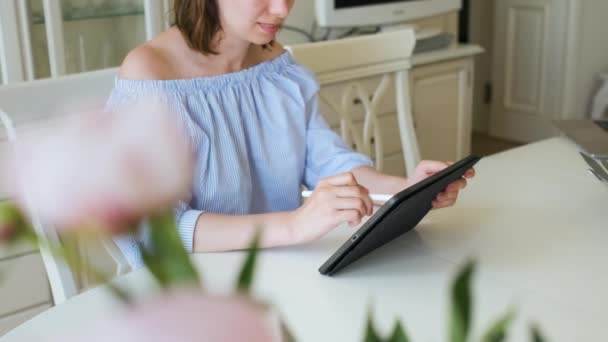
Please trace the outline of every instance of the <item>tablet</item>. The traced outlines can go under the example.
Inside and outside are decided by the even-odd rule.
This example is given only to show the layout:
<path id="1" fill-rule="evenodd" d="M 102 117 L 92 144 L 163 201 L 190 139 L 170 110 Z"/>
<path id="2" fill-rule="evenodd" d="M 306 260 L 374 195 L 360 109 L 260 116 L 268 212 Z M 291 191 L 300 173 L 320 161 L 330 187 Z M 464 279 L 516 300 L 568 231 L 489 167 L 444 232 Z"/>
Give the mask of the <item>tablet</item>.
<path id="1" fill-rule="evenodd" d="M 371 217 L 319 268 L 319 272 L 324 275 L 332 275 L 349 265 L 353 262 L 401 235 L 413 229 L 432 208 L 432 202 L 439 193 L 443 191 L 449 184 L 463 176 L 465 172 L 481 159 L 479 156 L 471 155 L 453 164 L 441 171 L 415 184 L 396 194 L 387 202 Z"/>

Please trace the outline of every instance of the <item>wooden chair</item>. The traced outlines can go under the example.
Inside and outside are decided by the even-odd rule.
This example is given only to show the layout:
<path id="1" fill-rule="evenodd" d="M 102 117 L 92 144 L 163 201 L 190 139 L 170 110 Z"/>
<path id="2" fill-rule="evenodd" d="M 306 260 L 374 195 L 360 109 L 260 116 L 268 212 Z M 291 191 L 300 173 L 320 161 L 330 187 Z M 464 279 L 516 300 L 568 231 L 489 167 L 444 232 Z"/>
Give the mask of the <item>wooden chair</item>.
<path id="1" fill-rule="evenodd" d="M 0 86 L 0 118 L 7 131 L 8 142 L 15 143 L 17 139 L 17 133 L 28 132 L 28 127 L 36 126 L 38 122 L 44 122 L 52 117 L 54 111 L 64 105 L 66 101 L 78 98 L 95 98 L 100 101 L 110 95 L 117 69 L 104 70 L 44 80 L 26 82 Z M 40 247 L 40 252 L 47 274 L 54 303 L 58 304 L 78 293 L 81 288 L 93 285 L 85 272 L 81 275 L 76 275 L 61 258 L 56 258 L 43 243 Z M 103 268 L 114 268 L 114 274 L 118 275 L 126 273 L 130 267 L 113 241 L 102 241 L 102 248 L 105 255 L 100 255 L 98 246 L 86 245 L 78 246 L 80 255 L 85 258 L 91 258 L 90 263 L 100 265 L 98 257 L 111 259 L 111 264 Z M 53 244 L 60 244 L 61 240 L 53 226 L 40 220 L 34 212 L 32 223 L 40 239 Z M 90 248 L 96 248 L 97 253 L 91 256 Z M 36 134 L 34 130 L 28 134 Z"/>
<path id="2" fill-rule="evenodd" d="M 383 135 L 380 128 L 378 113 L 379 105 L 390 89 L 394 89 L 401 145 L 407 173 L 411 174 L 420 159 L 420 155 L 411 110 L 409 90 L 409 76 L 410 62 L 415 42 L 415 35 L 411 29 L 395 31 L 337 40 L 300 44 L 287 47 L 295 59 L 313 71 L 321 87 L 320 100 L 323 100 L 323 88 L 343 82 L 341 105 L 331 107 L 339 115 L 341 134 L 346 143 L 355 147 L 357 151 L 370 155 L 374 155 L 376 168 L 381 172 L 383 168 Z M 353 116 L 353 106 L 363 104 L 365 113 L 362 128 L 358 129 Z M 373 76 L 380 76 L 381 79 L 375 90 L 370 93 L 367 87 L 362 84 L 362 80 Z"/>

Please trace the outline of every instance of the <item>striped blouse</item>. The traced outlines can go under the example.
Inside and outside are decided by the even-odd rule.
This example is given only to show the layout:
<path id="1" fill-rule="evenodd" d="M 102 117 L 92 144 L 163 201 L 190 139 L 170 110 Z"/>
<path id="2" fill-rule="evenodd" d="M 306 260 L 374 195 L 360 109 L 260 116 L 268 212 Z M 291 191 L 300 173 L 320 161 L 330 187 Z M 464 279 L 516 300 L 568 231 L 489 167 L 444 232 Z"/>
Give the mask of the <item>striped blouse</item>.
<path id="1" fill-rule="evenodd" d="M 165 100 L 184 125 L 193 142 L 197 156 L 195 175 L 190 201 L 179 203 L 176 209 L 176 219 L 179 232 L 186 249 L 192 252 L 195 223 L 202 212 L 237 215 L 296 210 L 301 204 L 301 184 L 313 189 L 320 179 L 364 165 L 371 166 L 372 162 L 367 156 L 354 152 L 346 146 L 339 136 L 331 130 L 319 112 L 317 93 L 319 88 L 312 73 L 293 60 L 290 52 L 286 51 L 276 58 L 237 72 L 217 76 L 172 80 L 130 80 L 118 78 L 107 105 L 109 111 L 135 102 L 143 96 L 156 96 Z M 133 269 L 141 267 L 143 262 L 137 247 L 137 238 L 146 246 L 149 235 L 145 227 L 138 236 L 120 237 L 116 242 Z"/>

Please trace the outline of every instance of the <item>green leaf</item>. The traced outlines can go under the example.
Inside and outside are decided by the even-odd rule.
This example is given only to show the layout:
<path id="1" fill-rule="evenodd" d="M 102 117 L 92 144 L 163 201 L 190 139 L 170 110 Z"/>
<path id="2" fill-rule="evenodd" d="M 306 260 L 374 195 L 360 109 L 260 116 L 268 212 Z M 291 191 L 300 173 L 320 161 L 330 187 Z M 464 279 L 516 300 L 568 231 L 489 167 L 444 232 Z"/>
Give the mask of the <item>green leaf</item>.
<path id="1" fill-rule="evenodd" d="M 258 228 L 248 250 L 247 256 L 242 266 L 238 277 L 236 286 L 238 290 L 243 292 L 248 293 L 252 285 L 253 281 L 253 277 L 255 272 L 255 268 L 259 247 L 261 236 L 261 229 Z"/>
<path id="2" fill-rule="evenodd" d="M 395 324 L 391 337 L 388 340 L 388 342 L 409 342 L 409 339 L 400 321 L 398 320 Z"/>
<path id="3" fill-rule="evenodd" d="M 492 324 L 490 328 L 487 330 L 482 339 L 482 342 L 501 342 L 505 340 L 507 334 L 507 330 L 512 321 L 514 317 L 514 312 L 510 311 L 504 315 Z"/>
<path id="4" fill-rule="evenodd" d="M 535 324 L 531 326 L 530 331 L 531 338 L 533 342 L 543 342 L 547 340 L 545 339 L 540 331 L 540 328 Z"/>
<path id="5" fill-rule="evenodd" d="M 162 287 L 166 287 L 168 282 L 167 277 L 157 261 L 153 254 L 149 252 L 147 248 L 140 242 L 138 242 L 138 248 L 142 257 L 142 259 L 146 267 Z"/>
<path id="6" fill-rule="evenodd" d="M 72 233 L 73 234 L 61 234 L 61 244 L 53 246 L 53 245 L 49 240 L 48 244 L 50 251 L 56 255 L 61 256 L 68 265 L 71 271 L 77 275 L 75 276 L 79 279 L 83 277 L 85 273 L 81 252 L 78 245 L 78 238 L 76 234 Z"/>
<path id="7" fill-rule="evenodd" d="M 140 250 L 145 263 L 149 267 L 151 272 L 163 287 L 167 288 L 174 284 L 181 285 L 185 284 L 201 286 L 199 275 L 192 263 L 190 257 L 183 244 L 178 233 L 174 217 L 171 211 L 149 218 L 151 245 L 150 251 L 146 251 L 144 246 L 140 245 Z"/>
<path id="8" fill-rule="evenodd" d="M 452 285 L 451 292 L 451 311 L 450 342 L 466 342 L 471 324 L 472 301 L 470 284 L 475 265 L 471 260 L 460 270 Z"/>
<path id="9" fill-rule="evenodd" d="M 22 216 L 20 211 L 12 202 L 6 201 L 0 201 L 0 224 L 7 223 L 14 223 L 18 221 Z"/>
<path id="10" fill-rule="evenodd" d="M 7 201 L 0 201 L 0 241 L 6 239 L 10 242 L 26 236 L 31 229 L 31 228 L 22 212 L 14 203 Z"/>
<path id="11" fill-rule="evenodd" d="M 381 338 L 378 334 L 374 326 L 372 309 L 370 308 L 368 312 L 368 316 L 364 342 L 382 342 Z"/>

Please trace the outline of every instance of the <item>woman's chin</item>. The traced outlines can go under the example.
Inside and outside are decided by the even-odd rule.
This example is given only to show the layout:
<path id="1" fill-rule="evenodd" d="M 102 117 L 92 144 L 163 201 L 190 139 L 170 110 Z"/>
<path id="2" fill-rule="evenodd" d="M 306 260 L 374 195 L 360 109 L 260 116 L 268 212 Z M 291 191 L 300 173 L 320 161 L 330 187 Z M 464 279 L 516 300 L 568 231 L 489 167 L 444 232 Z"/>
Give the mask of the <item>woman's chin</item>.
<path id="1" fill-rule="evenodd" d="M 274 42 L 274 36 L 272 39 L 264 38 L 263 39 L 261 38 L 252 39 L 251 42 L 252 43 L 258 45 L 265 45 L 271 43 L 273 40 Z"/>
<path id="2" fill-rule="evenodd" d="M 263 45 L 268 44 L 274 40 L 276 39 L 276 34 L 262 33 L 257 33 L 257 31 L 254 35 L 250 36 L 250 42 L 257 45 Z"/>

